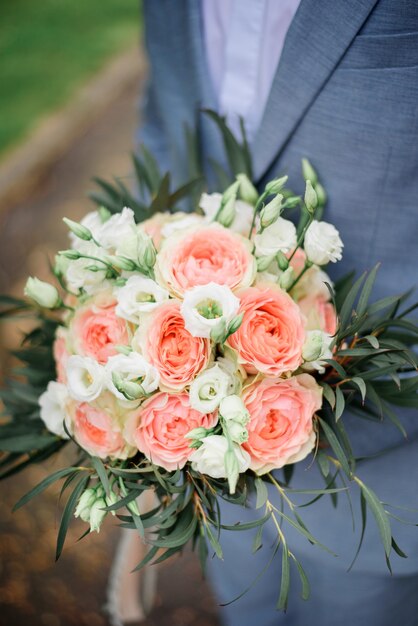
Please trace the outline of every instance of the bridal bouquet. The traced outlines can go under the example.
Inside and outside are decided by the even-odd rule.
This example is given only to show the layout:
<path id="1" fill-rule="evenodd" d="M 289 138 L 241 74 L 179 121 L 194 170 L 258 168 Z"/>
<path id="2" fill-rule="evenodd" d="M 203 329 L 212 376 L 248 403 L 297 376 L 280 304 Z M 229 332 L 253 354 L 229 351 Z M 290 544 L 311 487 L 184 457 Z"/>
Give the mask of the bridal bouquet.
<path id="1" fill-rule="evenodd" d="M 337 477 L 357 483 L 363 507 L 368 506 L 375 518 L 388 562 L 392 550 L 403 556 L 391 534 L 390 515 L 375 493 L 355 475 L 355 456 L 344 428 L 345 406 L 371 420 L 384 415 L 401 428 L 391 405 L 417 406 L 417 376 L 400 377 L 417 369 L 411 346 L 418 330 L 401 310 L 405 295 L 368 304 L 377 268 L 353 283 L 352 276 L 334 286 L 323 267 L 342 259 L 343 243 L 335 226 L 321 219 L 326 196 L 310 163 L 303 162 L 306 187 L 303 199 L 286 188 L 287 176 L 269 181 L 259 194 L 243 170 L 222 192 L 197 196 L 194 183 L 170 194 L 168 177 L 159 177 L 155 163 L 147 152 L 135 161 L 140 182 L 152 200 L 141 203 L 124 188 L 100 182 L 105 193 L 96 198 L 102 206 L 78 223 L 65 219 L 70 231 L 70 247 L 57 255 L 53 269 L 55 285 L 29 277 L 25 291 L 28 300 L 2 299 L 5 315 L 34 312 L 38 322 L 16 354 L 24 364 L 2 392 L 7 417 L 0 426 L 1 472 L 3 478 L 72 445 L 75 463 L 51 475 L 19 501 L 18 507 L 56 481 L 63 481 L 62 491 L 69 493 L 58 535 L 57 557 L 62 549 L 69 523 L 74 514 L 98 532 L 105 516 L 116 514 L 123 528 L 135 529 L 142 535 L 151 527 L 150 548 L 142 564 L 165 560 L 192 540 L 204 562 L 209 549 L 221 557 L 220 529 L 238 531 L 259 527 L 255 541 L 260 546 L 263 524 L 274 523 L 278 533 L 275 551 L 282 550 L 282 577 L 278 607 L 285 608 L 288 594 L 290 561 L 294 561 L 302 582 L 303 598 L 309 595 L 309 585 L 301 564 L 287 546 L 284 526 L 291 524 L 309 541 L 317 544 L 292 501 L 291 466 L 310 455 L 319 467 L 325 483 L 309 493 L 313 503 L 328 493 L 335 499 L 347 486 L 336 487 Z M 250 500 L 258 511 L 251 523 L 225 527 L 219 512 L 218 497 L 243 505 Z M 136 502 L 143 490 L 155 491 L 156 508 L 143 514 Z M 282 509 L 269 500 L 266 483 L 272 483 L 284 505 Z M 193 213 L 174 210 L 183 197 L 193 198 Z M 287 216 L 301 208 L 298 227 Z"/>

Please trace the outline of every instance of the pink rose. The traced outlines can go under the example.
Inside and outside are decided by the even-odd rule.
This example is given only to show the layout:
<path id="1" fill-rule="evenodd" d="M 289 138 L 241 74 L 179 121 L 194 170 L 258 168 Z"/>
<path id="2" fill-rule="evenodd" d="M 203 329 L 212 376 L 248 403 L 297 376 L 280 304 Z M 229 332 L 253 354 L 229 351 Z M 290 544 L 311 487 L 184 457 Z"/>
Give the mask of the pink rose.
<path id="1" fill-rule="evenodd" d="M 133 434 L 133 439 L 139 450 L 153 463 L 171 471 L 184 467 L 193 451 L 190 447 L 190 441 L 184 436 L 191 430 L 198 427 L 210 428 L 216 425 L 217 417 L 215 413 L 204 415 L 190 406 L 188 393 L 170 394 L 162 392 L 156 394 L 144 403 L 139 410 L 137 418 L 139 423 Z"/>
<path id="2" fill-rule="evenodd" d="M 300 461 L 307 456 L 314 446 L 315 442 L 315 433 L 313 427 L 313 414 L 320 409 L 322 404 L 322 391 L 313 377 L 308 374 L 302 374 L 286 379 L 265 379 L 248 387 L 243 393 L 243 400 L 250 414 L 250 420 L 247 426 L 249 438 L 242 446 L 251 455 L 251 463 L 250 468 L 260 475 L 282 466 Z"/>
<path id="3" fill-rule="evenodd" d="M 242 287 L 249 287 L 255 278 L 256 268 L 255 260 L 251 252 L 252 246 L 247 239 L 217 224 L 213 224 L 209 226 L 192 228 L 184 233 L 176 233 L 168 238 L 164 243 L 157 257 L 156 269 L 158 282 L 163 285 L 176 295 L 182 295 L 187 289 L 212 282 L 228 286 L 233 290 Z"/>
<path id="4" fill-rule="evenodd" d="M 135 339 L 147 358 L 157 369 L 160 375 L 160 385 L 170 389 L 180 390 L 190 383 L 201 370 L 206 367 L 210 357 L 211 349 L 210 340 L 199 337 L 194 337 L 186 330 L 184 320 L 180 310 L 180 303 L 176 301 L 171 301 L 161 305 L 152 313 L 147 325 L 140 326 L 139 333 Z"/>
<path id="5" fill-rule="evenodd" d="M 332 336 L 335 335 L 337 328 L 337 315 L 333 304 L 327 301 L 321 296 L 307 296 L 299 301 L 298 304 L 302 312 L 306 319 L 306 330 L 320 330 L 327 333 Z"/>
<path id="6" fill-rule="evenodd" d="M 286 292 L 274 285 L 265 284 L 247 289 L 239 294 L 241 302 L 240 312 L 244 313 L 243 322 L 237 331 L 229 337 L 228 342 L 230 346 L 238 352 L 239 359 L 248 373 L 255 374 L 259 371 L 267 376 L 277 377 L 287 372 L 295 371 L 302 362 L 302 349 L 305 338 L 304 322 L 298 306 Z"/>
<path id="7" fill-rule="evenodd" d="M 103 458 L 111 457 L 114 458 L 126 458 L 129 452 L 129 448 L 126 443 L 115 420 L 115 416 L 106 410 L 93 406 L 87 403 L 74 403 L 72 410 L 70 408 L 73 435 L 82 448 L 86 450 L 89 454 Z"/>
<path id="8" fill-rule="evenodd" d="M 86 356 L 90 356 L 102 364 L 106 363 L 109 357 L 118 353 L 114 346 L 119 345 L 126 345 L 128 342 L 128 335 L 126 322 L 115 314 L 115 303 L 104 305 L 92 304 L 77 310 L 72 321 L 70 328 L 76 352 L 81 355 Z"/>
<path id="9" fill-rule="evenodd" d="M 66 334 L 65 330 L 60 326 L 57 331 L 56 337 L 53 346 L 53 355 L 55 362 L 56 366 L 57 380 L 60 383 L 66 384 L 67 381 L 66 368 L 67 361 L 70 355 L 67 349 Z"/>

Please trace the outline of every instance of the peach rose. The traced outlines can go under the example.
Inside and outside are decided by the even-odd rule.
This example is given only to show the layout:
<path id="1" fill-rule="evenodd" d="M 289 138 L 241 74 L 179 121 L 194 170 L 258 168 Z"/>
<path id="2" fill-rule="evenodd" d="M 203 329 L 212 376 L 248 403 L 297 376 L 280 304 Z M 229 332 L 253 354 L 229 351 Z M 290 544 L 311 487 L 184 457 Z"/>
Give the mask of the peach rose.
<path id="1" fill-rule="evenodd" d="M 218 224 L 213 224 L 208 226 L 191 228 L 184 232 L 178 232 L 167 238 L 157 256 L 156 269 L 157 280 L 175 295 L 181 296 L 187 289 L 212 282 L 228 286 L 233 290 L 251 285 L 256 275 L 256 263 L 252 253 L 252 246 L 249 241 L 240 235 L 229 230 Z"/>
<path id="2" fill-rule="evenodd" d="M 71 421 L 73 435 L 82 448 L 86 450 L 89 454 L 103 458 L 110 457 L 124 459 L 128 457 L 132 451 L 126 443 L 123 437 L 115 416 L 113 412 L 87 403 L 75 403 L 69 410 Z"/>
<path id="3" fill-rule="evenodd" d="M 118 353 L 114 346 L 119 345 L 126 345 L 128 342 L 128 335 L 126 322 L 115 314 L 115 302 L 108 304 L 91 304 L 77 310 L 71 323 L 70 328 L 75 349 L 78 354 L 85 356 L 90 356 L 102 364 L 106 363 L 109 357 Z"/>
<path id="4" fill-rule="evenodd" d="M 248 441 L 243 444 L 243 448 L 251 455 L 251 461 L 250 468 L 258 474 L 262 474 L 285 465 L 300 461 L 306 457 L 313 448 L 315 443 L 315 433 L 313 427 L 313 415 L 322 406 L 322 390 L 317 384 L 314 378 L 308 374 L 302 374 L 286 379 L 265 379 L 248 387 L 243 394 L 243 400 L 250 414 L 250 420 L 247 425 L 248 435 Z"/>
<path id="5" fill-rule="evenodd" d="M 150 316 L 147 323 L 142 325 L 134 339 L 134 345 L 141 347 L 144 355 L 151 364 L 155 366 L 160 375 L 160 386 L 169 389 L 180 390 L 192 382 L 195 377 L 208 363 L 211 352 L 210 340 L 199 337 L 194 337 L 186 330 L 184 320 L 180 310 L 180 303 L 172 300 L 159 306 Z"/>
<path id="6" fill-rule="evenodd" d="M 66 384 L 67 380 L 66 370 L 66 366 L 68 359 L 70 355 L 67 348 L 66 331 L 60 326 L 57 331 L 55 340 L 53 344 L 53 356 L 55 361 L 57 377 L 57 381 L 60 383 Z"/>
<path id="7" fill-rule="evenodd" d="M 144 453 L 150 461 L 170 471 L 183 468 L 193 451 L 190 447 L 190 441 L 184 437 L 191 430 L 198 427 L 210 428 L 216 425 L 217 421 L 216 413 L 204 415 L 190 406 L 188 393 L 172 394 L 162 392 L 156 394 L 144 403 L 139 410 L 137 417 L 139 424 L 133 433 L 133 439 L 140 452 Z"/>
<path id="8" fill-rule="evenodd" d="M 320 330 L 332 336 L 335 335 L 337 328 L 337 316 L 333 303 L 326 301 L 322 296 L 307 296 L 299 301 L 298 304 L 302 312 L 306 319 L 306 330 Z"/>
<path id="9" fill-rule="evenodd" d="M 266 283 L 239 293 L 241 303 L 240 312 L 244 313 L 243 322 L 237 331 L 229 337 L 228 342 L 231 347 L 237 351 L 239 359 L 248 373 L 253 374 L 260 372 L 265 375 L 276 377 L 288 372 L 296 370 L 302 362 L 302 349 L 305 338 L 304 321 L 298 306 L 287 293 L 275 285 Z"/>

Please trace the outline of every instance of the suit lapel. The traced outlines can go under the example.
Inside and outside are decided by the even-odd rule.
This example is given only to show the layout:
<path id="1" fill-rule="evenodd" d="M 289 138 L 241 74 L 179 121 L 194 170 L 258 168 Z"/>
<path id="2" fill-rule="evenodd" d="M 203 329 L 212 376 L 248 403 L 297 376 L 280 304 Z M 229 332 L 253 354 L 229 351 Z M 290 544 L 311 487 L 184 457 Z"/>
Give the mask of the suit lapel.
<path id="1" fill-rule="evenodd" d="M 254 172 L 257 182 L 263 176 L 284 148 L 312 103 L 318 95 L 378 0 L 302 0 L 288 33 L 261 124 L 252 146 Z"/>

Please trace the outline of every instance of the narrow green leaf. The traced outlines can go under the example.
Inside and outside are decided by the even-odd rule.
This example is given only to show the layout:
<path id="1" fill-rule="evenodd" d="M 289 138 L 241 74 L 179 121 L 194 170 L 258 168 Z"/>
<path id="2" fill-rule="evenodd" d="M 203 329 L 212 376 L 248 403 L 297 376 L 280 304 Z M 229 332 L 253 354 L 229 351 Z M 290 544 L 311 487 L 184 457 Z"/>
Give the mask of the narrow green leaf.
<path id="1" fill-rule="evenodd" d="M 210 528 L 210 526 L 208 523 L 205 527 L 206 533 L 208 537 L 210 543 L 216 555 L 219 559 L 223 559 L 223 554 L 221 546 L 218 540 L 215 536 Z"/>
<path id="2" fill-rule="evenodd" d="M 258 529 L 253 542 L 252 548 L 252 552 L 253 554 L 257 552 L 262 546 L 262 536 L 264 527 L 261 525 Z"/>
<path id="3" fill-rule="evenodd" d="M 389 557 L 392 544 L 392 539 L 391 528 L 388 516 L 376 494 L 357 477 L 353 478 L 358 483 L 373 514 L 377 524 L 380 533 L 386 556 Z"/>
<path id="4" fill-rule="evenodd" d="M 401 549 L 398 545 L 393 537 L 392 538 L 392 544 L 391 542 L 392 547 L 397 554 L 402 558 L 408 558 L 408 557 Z"/>
<path id="5" fill-rule="evenodd" d="M 380 266 L 379 262 L 369 273 L 366 279 L 358 301 L 357 309 L 357 313 L 359 317 L 363 315 L 366 312 L 368 303 L 373 287 L 376 277 L 377 272 Z"/>
<path id="6" fill-rule="evenodd" d="M 57 539 L 56 554 L 56 560 L 58 560 L 62 552 L 69 525 L 72 518 L 79 498 L 83 492 L 89 480 L 89 475 L 82 477 L 69 497 L 62 516 Z"/>
<path id="7" fill-rule="evenodd" d="M 362 490 L 360 490 L 360 497 L 361 519 L 361 531 L 359 543 L 356 552 L 352 561 L 347 571 L 350 571 L 354 565 L 357 559 L 361 549 L 363 542 L 367 521 L 367 505 L 365 497 Z"/>
<path id="8" fill-rule="evenodd" d="M 361 394 L 363 403 L 364 403 L 367 391 L 365 382 L 364 381 L 361 377 L 356 377 L 351 378 L 351 382 L 355 384 L 359 389 Z"/>
<path id="9" fill-rule="evenodd" d="M 23 506 L 33 498 L 42 492 L 51 485 L 58 480 L 68 475 L 77 470 L 77 468 L 69 467 L 55 472 L 47 477 L 32 489 L 28 492 L 17 502 L 13 508 L 13 511 L 16 511 Z"/>
<path id="10" fill-rule="evenodd" d="M 336 435 L 330 426 L 321 418 L 319 418 L 320 423 L 328 442 L 333 450 L 337 458 L 340 463 L 343 470 L 347 476 L 351 478 L 351 472 L 347 458 L 343 449 Z"/>
<path id="11" fill-rule="evenodd" d="M 335 394 L 333 389 L 332 388 L 329 384 L 322 382 L 324 383 L 320 383 L 321 386 L 323 390 L 323 394 L 325 398 L 328 402 L 333 410 L 334 410 L 336 402 Z"/>
<path id="12" fill-rule="evenodd" d="M 368 341 L 371 346 L 376 349 L 379 349 L 379 342 L 377 338 L 373 335 L 368 335 L 363 338 Z"/>
<path id="13" fill-rule="evenodd" d="M 108 477 L 107 472 L 104 466 L 102 460 L 97 457 L 91 457 L 91 461 L 93 466 L 96 471 L 102 485 L 105 491 L 106 495 L 109 495 L 110 491 L 110 486 Z"/>
<path id="14" fill-rule="evenodd" d="M 342 392 L 340 387 L 336 387 L 335 390 L 336 400 L 335 413 L 335 417 L 336 421 L 338 421 L 343 413 L 343 412 L 345 408 L 345 400 L 343 392 Z"/>
<path id="15" fill-rule="evenodd" d="M 259 477 L 254 480 L 254 484 L 256 489 L 256 510 L 262 507 L 266 504 L 268 497 L 268 492 L 266 483 Z"/>
<path id="16" fill-rule="evenodd" d="M 286 611 L 288 602 L 289 591 L 290 587 L 290 576 L 289 557 L 288 550 L 286 544 L 283 544 L 282 549 L 282 562 L 281 581 L 279 598 L 276 606 L 277 610 Z"/>
<path id="17" fill-rule="evenodd" d="M 310 586 L 309 581 L 305 572 L 300 562 L 292 555 L 294 561 L 298 570 L 299 575 L 302 586 L 301 596 L 304 601 L 308 600 L 310 596 Z"/>

